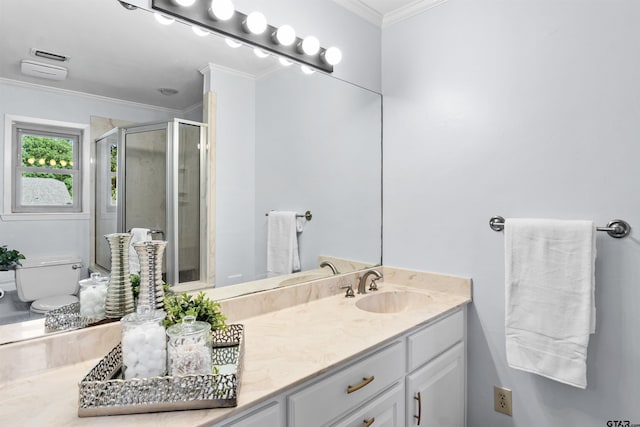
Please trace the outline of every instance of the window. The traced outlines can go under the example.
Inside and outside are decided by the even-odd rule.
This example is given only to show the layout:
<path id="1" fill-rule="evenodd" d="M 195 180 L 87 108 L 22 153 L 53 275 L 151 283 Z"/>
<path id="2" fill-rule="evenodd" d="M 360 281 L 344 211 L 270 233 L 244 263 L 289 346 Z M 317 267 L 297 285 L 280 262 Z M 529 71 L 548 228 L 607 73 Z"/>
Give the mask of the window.
<path id="1" fill-rule="evenodd" d="M 81 212 L 81 204 L 82 192 L 80 166 L 81 166 L 80 143 L 82 133 L 77 130 L 15 123 L 13 127 L 14 169 L 14 181 L 12 201 L 12 212 Z"/>
<path id="2" fill-rule="evenodd" d="M 59 219 L 79 219 L 88 214 L 88 153 L 86 149 L 88 126 L 74 123 L 5 115 L 4 200 L 3 219 L 38 219 L 45 215 L 54 215 Z"/>

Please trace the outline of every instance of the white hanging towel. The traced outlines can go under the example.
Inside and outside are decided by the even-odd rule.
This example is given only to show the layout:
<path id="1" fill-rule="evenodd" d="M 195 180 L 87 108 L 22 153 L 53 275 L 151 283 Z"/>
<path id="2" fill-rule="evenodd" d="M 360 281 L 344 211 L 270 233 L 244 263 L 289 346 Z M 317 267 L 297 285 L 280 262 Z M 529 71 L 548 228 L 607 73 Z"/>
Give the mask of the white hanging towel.
<path id="1" fill-rule="evenodd" d="M 140 274 L 140 266 L 139 259 L 137 253 L 133 247 L 134 243 L 146 241 L 150 241 L 150 229 L 144 228 L 132 228 L 131 231 L 132 239 L 131 237 L 129 248 L 129 266 L 130 274 Z"/>
<path id="2" fill-rule="evenodd" d="M 505 224 L 506 309 L 505 314 L 506 348 L 507 362 L 511 367 L 541 375 L 554 380 L 584 389 L 587 385 L 586 376 L 587 348 L 590 334 L 595 332 L 594 270 L 596 253 L 594 224 L 590 221 L 578 221 L 531 219 L 506 219 Z"/>
<path id="3" fill-rule="evenodd" d="M 296 212 L 284 211 L 271 211 L 268 215 L 267 240 L 267 269 L 268 273 L 277 274 L 286 274 L 301 270 L 298 246 Z"/>

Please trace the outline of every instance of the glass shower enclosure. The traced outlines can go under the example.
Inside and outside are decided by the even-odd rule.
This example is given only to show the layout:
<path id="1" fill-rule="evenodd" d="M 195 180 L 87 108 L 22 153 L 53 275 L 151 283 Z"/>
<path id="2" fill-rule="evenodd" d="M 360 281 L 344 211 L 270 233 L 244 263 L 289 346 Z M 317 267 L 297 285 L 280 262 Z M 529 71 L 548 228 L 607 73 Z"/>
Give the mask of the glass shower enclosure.
<path id="1" fill-rule="evenodd" d="M 95 174 L 95 230 L 94 241 L 95 265 L 106 271 L 110 271 L 110 251 L 104 235 L 115 232 L 129 232 L 134 228 L 145 228 L 151 230 L 153 239 L 167 240 L 163 270 L 166 283 L 173 285 L 188 282 L 205 281 L 207 276 L 207 228 L 206 219 L 207 193 L 207 157 L 206 124 L 178 119 L 172 121 L 114 128 L 96 140 Z"/>

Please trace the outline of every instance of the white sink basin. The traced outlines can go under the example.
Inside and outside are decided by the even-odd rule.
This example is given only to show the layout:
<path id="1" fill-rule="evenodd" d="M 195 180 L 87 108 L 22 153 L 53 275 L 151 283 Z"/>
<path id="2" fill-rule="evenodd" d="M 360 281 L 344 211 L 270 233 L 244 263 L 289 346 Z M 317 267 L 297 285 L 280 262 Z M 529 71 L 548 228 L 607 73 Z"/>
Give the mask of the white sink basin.
<path id="1" fill-rule="evenodd" d="M 375 313 L 395 313 L 423 308 L 426 305 L 431 302 L 432 298 L 428 295 L 416 292 L 406 291 L 394 291 L 390 292 L 385 292 L 373 293 L 363 297 L 356 302 L 356 307 L 362 310 Z"/>

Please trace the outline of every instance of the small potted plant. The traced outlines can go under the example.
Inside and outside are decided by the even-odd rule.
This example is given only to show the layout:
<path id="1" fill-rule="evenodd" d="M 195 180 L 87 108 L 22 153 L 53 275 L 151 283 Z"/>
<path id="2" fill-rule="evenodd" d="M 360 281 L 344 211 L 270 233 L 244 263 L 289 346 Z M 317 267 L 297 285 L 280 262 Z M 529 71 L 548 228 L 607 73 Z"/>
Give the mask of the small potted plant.
<path id="1" fill-rule="evenodd" d="M 0 248 L 0 271 L 5 271 L 14 270 L 17 266 L 22 265 L 20 261 L 25 259 L 25 256 L 18 251 L 14 249 L 8 249 L 6 245 L 2 245 Z"/>
<path id="2" fill-rule="evenodd" d="M 182 322 L 183 318 L 188 315 L 195 316 L 197 321 L 202 321 L 211 324 L 211 330 L 226 329 L 226 318 L 220 310 L 220 304 L 207 298 L 203 292 L 199 292 L 195 297 L 185 293 L 165 295 L 164 308 L 167 314 L 164 323 L 166 327 Z"/>

